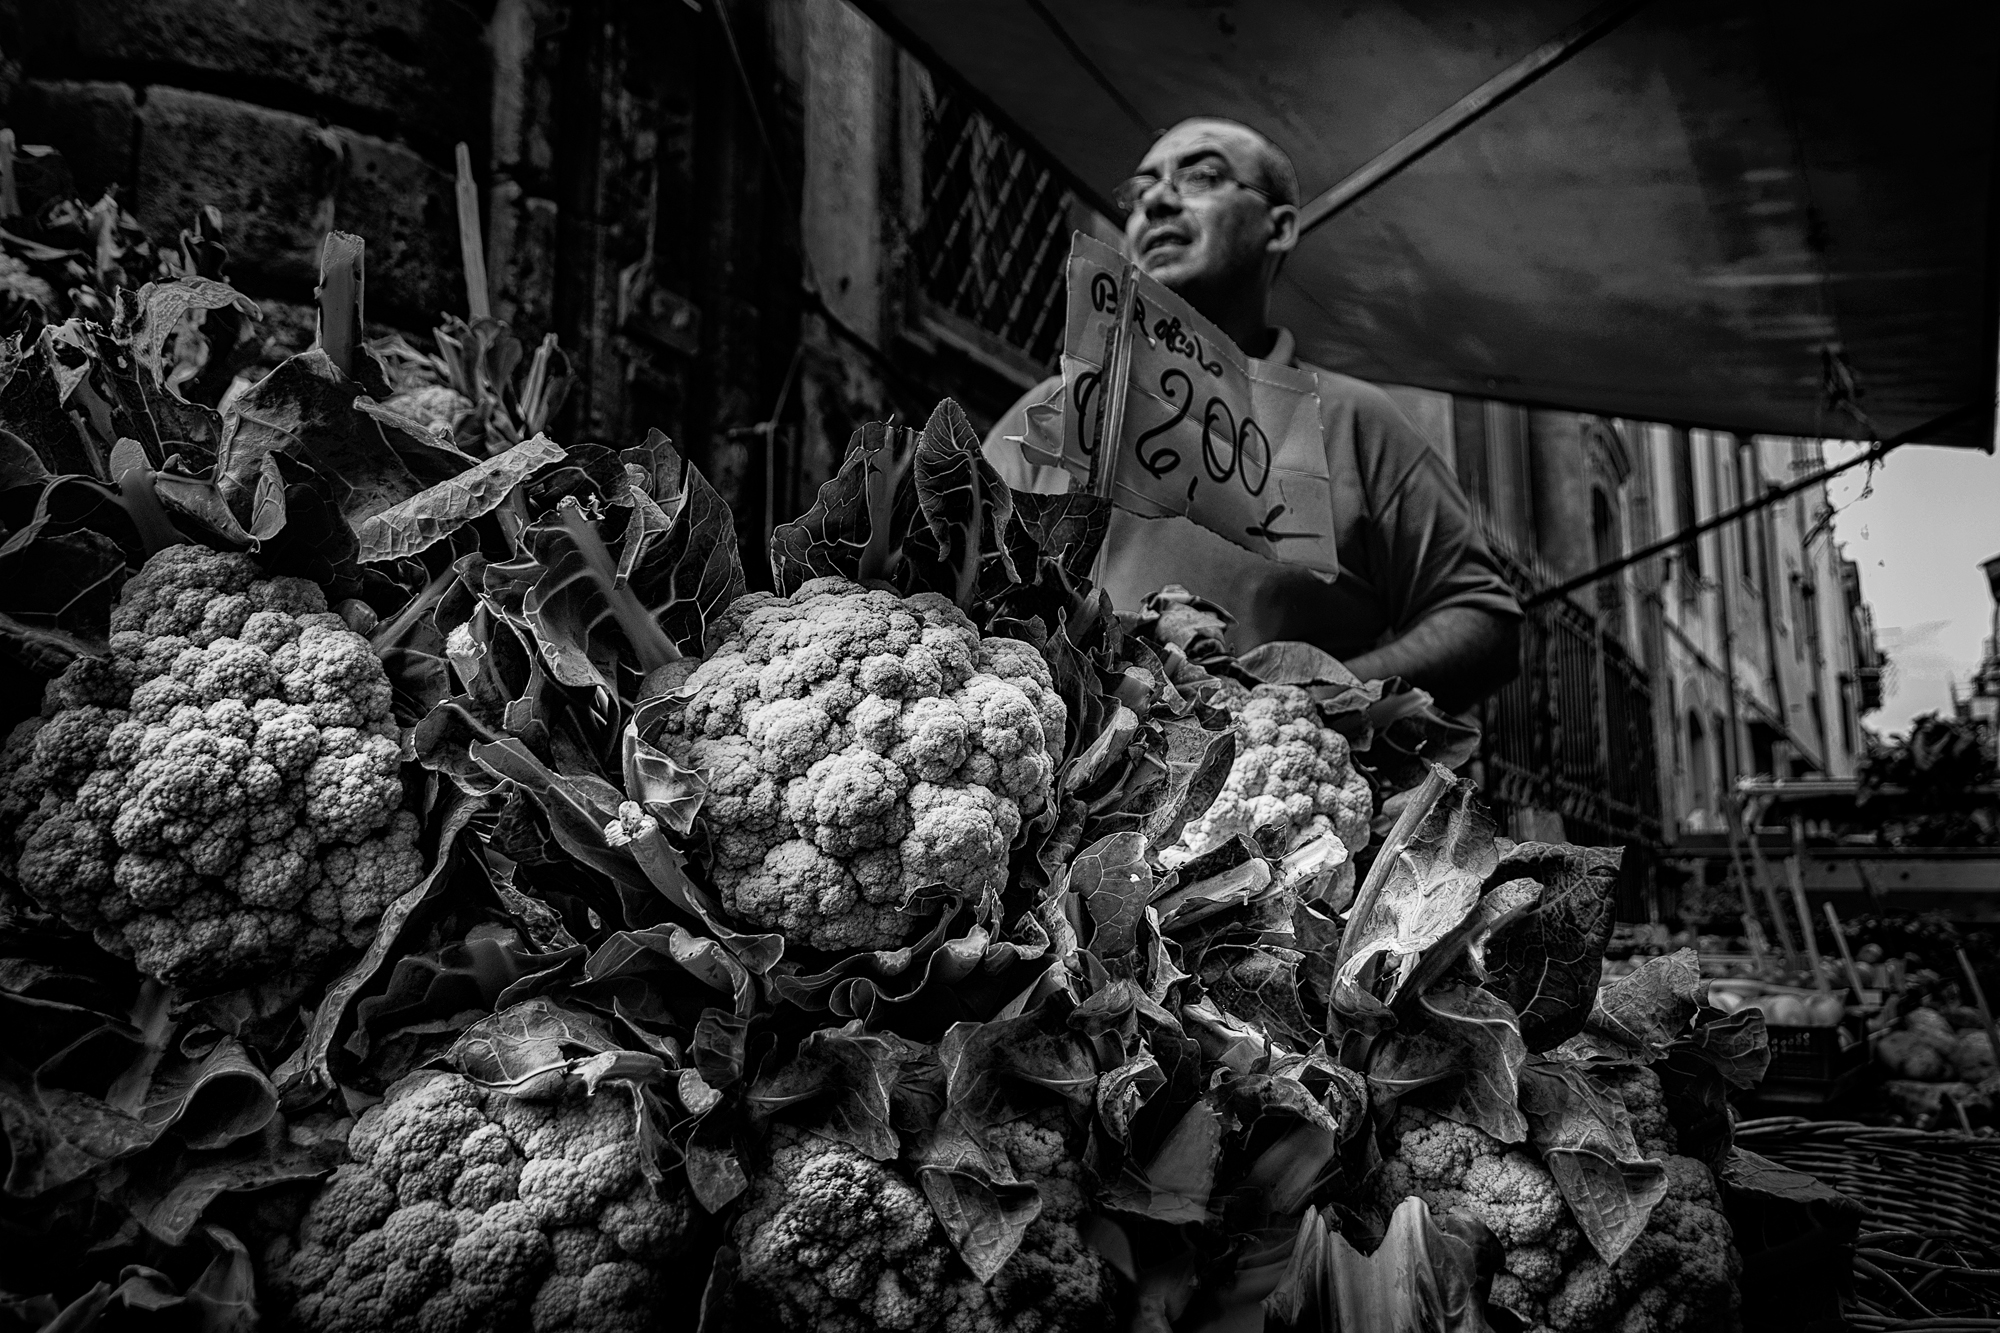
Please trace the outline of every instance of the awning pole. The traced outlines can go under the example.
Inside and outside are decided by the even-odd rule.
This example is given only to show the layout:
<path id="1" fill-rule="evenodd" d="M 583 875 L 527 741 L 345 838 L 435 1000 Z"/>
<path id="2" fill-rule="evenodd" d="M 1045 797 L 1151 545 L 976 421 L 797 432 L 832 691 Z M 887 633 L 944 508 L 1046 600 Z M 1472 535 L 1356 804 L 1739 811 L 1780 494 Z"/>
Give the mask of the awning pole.
<path id="1" fill-rule="evenodd" d="M 1318 226 L 1613 29 L 1644 5 L 1648 0 L 1613 0 L 1595 9 L 1480 86 L 1329 189 L 1316 196 L 1301 208 L 1299 224 L 1301 234 Z"/>

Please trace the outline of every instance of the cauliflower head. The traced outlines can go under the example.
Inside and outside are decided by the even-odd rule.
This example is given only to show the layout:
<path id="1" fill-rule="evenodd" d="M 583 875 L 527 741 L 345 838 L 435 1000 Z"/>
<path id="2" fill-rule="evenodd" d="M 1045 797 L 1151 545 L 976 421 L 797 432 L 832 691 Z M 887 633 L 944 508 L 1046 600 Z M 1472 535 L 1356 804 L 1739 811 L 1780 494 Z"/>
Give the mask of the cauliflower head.
<path id="1" fill-rule="evenodd" d="M 786 1125 L 774 1131 L 769 1162 L 753 1180 L 748 1205 L 734 1224 L 739 1257 L 739 1300 L 771 1327 L 808 1333 L 1076 1333 L 1109 1327 L 1113 1319 L 1109 1267 L 1077 1229 L 1087 1207 L 1078 1162 L 1056 1112 L 1010 1123 L 992 1131 L 991 1148 L 1007 1158 L 1019 1179 L 1036 1184 L 1043 1206 L 1016 1251 L 989 1284 L 981 1284 L 962 1266 L 923 1194 L 894 1163 L 876 1162 L 850 1147 Z"/>
<path id="2" fill-rule="evenodd" d="M 159 552 L 125 585 L 111 619 L 110 655 L 76 660 L 45 689 L 42 714 L 16 728 L 0 757 L 0 865 L 30 897 L 156 978 L 179 985 L 209 987 L 317 965 L 339 950 L 367 942 L 384 907 L 422 874 L 415 816 L 403 811 L 398 738 L 387 677 L 366 639 L 346 628 L 315 584 L 295 578 L 264 578 L 250 558 L 183 545 Z"/>
<path id="3" fill-rule="evenodd" d="M 356 1122 L 348 1144 L 350 1157 L 321 1188 L 294 1237 L 280 1238 L 265 1256 L 273 1290 L 287 1313 L 280 1326 L 303 1333 L 475 1333 L 642 1333 L 667 1327 L 668 1265 L 686 1246 L 690 1214 L 685 1198 L 658 1194 L 642 1173 L 631 1107 L 614 1091 L 587 1096 L 581 1080 L 568 1078 L 554 1100 L 535 1102 L 480 1088 L 455 1074 L 424 1070 L 402 1079 Z"/>
<path id="4" fill-rule="evenodd" d="M 1208 811 L 1188 824 L 1182 838 L 1186 857 L 1197 856 L 1239 834 L 1247 836 L 1273 825 L 1282 830 L 1281 847 L 1287 850 L 1312 837 L 1334 831 L 1352 855 L 1365 848 L 1374 808 L 1366 780 L 1353 766 L 1348 744 L 1344 736 L 1320 725 L 1312 697 L 1304 688 L 1288 685 L 1261 685 L 1223 698 L 1237 725 L 1237 751 L 1230 773 Z"/>
<path id="5" fill-rule="evenodd" d="M 1649 1217 L 1647 1227 L 1615 1265 L 1606 1265 L 1587 1243 L 1550 1175 L 1525 1145 L 1505 1145 L 1478 1129 L 1405 1107 L 1389 1132 L 1396 1146 L 1372 1181 L 1377 1202 L 1389 1207 L 1414 1193 L 1437 1215 L 1458 1214 L 1484 1222 L 1504 1248 L 1504 1267 L 1494 1280 L 1489 1300 L 1516 1315 L 1532 1333 L 1663 1333 L 1698 1329 L 1724 1333 L 1739 1327 L 1739 1260 L 1714 1179 L 1702 1163 L 1677 1154 L 1656 1074 L 1639 1067 L 1607 1071 L 1606 1087 L 1626 1100 L 1641 1147 L 1666 1165 L 1669 1192 Z"/>
<path id="6" fill-rule="evenodd" d="M 900 597 L 831 577 L 809 580 L 790 598 L 755 593 L 737 600 L 709 630 L 709 655 L 682 685 L 685 701 L 658 741 L 677 762 L 706 772 L 709 789 L 702 816 L 713 843 L 713 876 L 731 914 L 819 949 L 884 948 L 903 944 L 916 922 L 901 907 L 912 891 L 940 884 L 975 898 L 1003 888 L 1009 851 L 1023 824 L 1048 807 L 1067 714 L 1043 659 L 1026 643 L 982 636 L 949 600 L 934 594 Z"/>
<path id="7" fill-rule="evenodd" d="M 753 1178 L 747 1205 L 737 1219 L 734 1232 L 739 1258 L 739 1297 L 778 1328 L 838 1333 L 923 1333 L 936 1328 L 944 1316 L 953 1256 L 924 1195 L 893 1168 L 850 1147 L 783 1124 L 774 1132 L 767 1166 Z"/>

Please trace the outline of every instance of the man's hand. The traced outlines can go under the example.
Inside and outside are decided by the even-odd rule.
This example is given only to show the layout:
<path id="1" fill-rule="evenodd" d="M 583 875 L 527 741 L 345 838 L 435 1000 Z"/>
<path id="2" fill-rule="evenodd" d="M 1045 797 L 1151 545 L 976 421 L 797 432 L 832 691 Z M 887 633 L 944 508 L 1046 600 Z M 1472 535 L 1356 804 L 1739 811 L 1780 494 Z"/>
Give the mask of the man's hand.
<path id="1" fill-rule="evenodd" d="M 1394 640 L 1344 663 L 1364 681 L 1399 676 L 1431 693 L 1441 709 L 1462 712 L 1518 675 L 1518 622 L 1469 607 L 1444 607 L 1430 615 Z"/>

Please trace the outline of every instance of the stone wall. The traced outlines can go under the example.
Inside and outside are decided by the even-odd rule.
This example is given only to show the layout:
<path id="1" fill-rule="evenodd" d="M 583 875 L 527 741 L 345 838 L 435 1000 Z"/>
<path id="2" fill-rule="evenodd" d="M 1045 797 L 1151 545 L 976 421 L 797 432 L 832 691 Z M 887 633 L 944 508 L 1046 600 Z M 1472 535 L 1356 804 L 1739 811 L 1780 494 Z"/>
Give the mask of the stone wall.
<path id="1" fill-rule="evenodd" d="M 207 203 L 222 210 L 235 282 L 253 295 L 290 303 L 310 300 L 320 236 L 332 226 L 369 239 L 369 317 L 406 327 L 427 328 L 439 310 L 464 310 L 450 169 L 455 143 L 464 138 L 486 159 L 489 69 L 484 13 L 451 0 L 308 0 L 282 5 L 245 5 L 232 0 L 21 0 L 0 8 L 1 111 L 23 141 L 49 143 L 63 153 L 86 199 L 111 186 L 152 236 L 172 237 Z"/>
<path id="2" fill-rule="evenodd" d="M 566 442 L 637 443 L 651 428 L 665 431 L 733 504 L 752 583 L 766 579 L 765 520 L 795 517 L 839 464 L 851 430 L 870 419 L 924 420 L 942 395 L 957 396 L 983 423 L 1023 387 L 930 335 L 910 300 L 909 230 L 921 207 L 918 97 L 925 76 L 844 0 L 731 0 L 727 5 L 627 0 L 0 0 L 0 124 L 61 151 L 87 201 L 111 186 L 156 242 L 171 241 L 209 203 L 222 212 L 232 280 L 267 312 L 232 359 L 270 361 L 309 342 L 319 243 L 329 228 L 366 237 L 368 331 L 396 328 L 422 343 L 442 312 L 466 312 L 456 221 L 454 146 L 467 142 L 480 186 L 491 309 L 531 346 L 554 332 L 576 381 L 552 434 Z"/>

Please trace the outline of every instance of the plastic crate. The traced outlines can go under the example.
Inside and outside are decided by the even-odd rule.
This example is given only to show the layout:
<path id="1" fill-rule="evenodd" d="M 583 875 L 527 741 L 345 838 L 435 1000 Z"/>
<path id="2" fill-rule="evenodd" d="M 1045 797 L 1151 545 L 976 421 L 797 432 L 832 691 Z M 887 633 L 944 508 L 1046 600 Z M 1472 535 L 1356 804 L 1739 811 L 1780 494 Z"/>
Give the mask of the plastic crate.
<path id="1" fill-rule="evenodd" d="M 1870 1065 L 1870 1048 L 1866 1028 L 1860 1018 L 1851 1016 L 1837 1026 L 1798 1026 L 1767 1024 L 1771 1056 L 1767 1072 L 1755 1095 L 1762 1100 L 1819 1103 L 1832 1101 L 1848 1090 Z"/>

